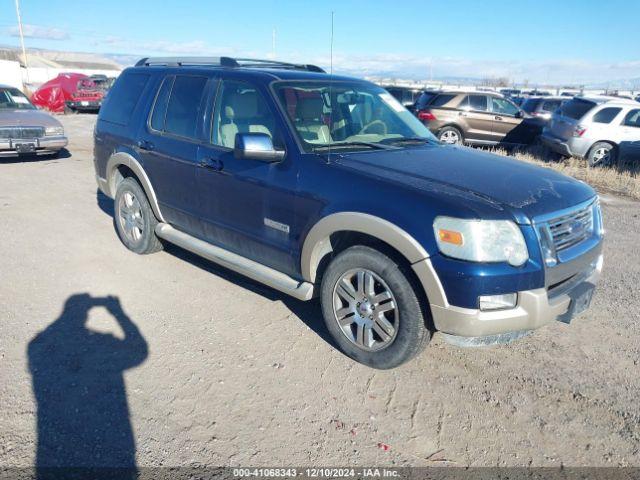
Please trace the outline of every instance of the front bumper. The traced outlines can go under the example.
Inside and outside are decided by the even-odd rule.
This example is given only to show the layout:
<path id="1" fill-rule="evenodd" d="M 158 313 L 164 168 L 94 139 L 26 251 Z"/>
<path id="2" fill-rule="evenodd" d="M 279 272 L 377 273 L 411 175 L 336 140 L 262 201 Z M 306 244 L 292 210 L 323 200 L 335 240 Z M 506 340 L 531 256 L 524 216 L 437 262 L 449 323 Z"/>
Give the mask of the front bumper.
<path id="1" fill-rule="evenodd" d="M 28 153 L 32 155 L 44 155 L 56 153 L 68 145 L 68 139 L 64 136 L 44 137 L 33 139 L 0 139 L 0 157 L 13 157 L 18 156 L 22 153 L 18 151 L 18 144 L 33 144 L 35 149 L 33 152 Z"/>
<path id="2" fill-rule="evenodd" d="M 431 312 L 435 328 L 443 333 L 459 337 L 485 337 L 516 332 L 523 332 L 536 329 L 555 320 L 568 321 L 571 314 L 571 304 L 577 294 L 587 288 L 593 288 L 597 283 L 602 268 L 602 241 L 597 246 L 575 260 L 562 266 L 562 280 L 546 287 L 518 292 L 518 301 L 515 308 L 490 311 L 454 306 L 449 304 L 439 281 L 433 282 L 435 273 L 428 258 L 414 265 L 414 269 L 423 286 L 430 301 Z"/>
<path id="3" fill-rule="evenodd" d="M 96 110 L 100 109 L 102 101 L 96 101 L 90 100 L 92 101 L 67 101 L 66 104 L 67 107 L 76 110 Z"/>

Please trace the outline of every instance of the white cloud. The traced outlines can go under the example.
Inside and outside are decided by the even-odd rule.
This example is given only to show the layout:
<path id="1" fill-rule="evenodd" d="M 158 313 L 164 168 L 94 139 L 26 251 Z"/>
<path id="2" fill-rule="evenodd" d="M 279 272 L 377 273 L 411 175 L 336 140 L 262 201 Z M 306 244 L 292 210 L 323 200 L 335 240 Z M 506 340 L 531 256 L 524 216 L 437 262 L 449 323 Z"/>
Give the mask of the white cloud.
<path id="1" fill-rule="evenodd" d="M 60 28 L 27 24 L 23 24 L 23 33 L 24 37 L 37 39 L 58 40 L 64 40 L 69 38 L 68 33 Z M 19 28 L 15 26 L 8 29 L 10 36 L 17 37 L 19 36 Z"/>

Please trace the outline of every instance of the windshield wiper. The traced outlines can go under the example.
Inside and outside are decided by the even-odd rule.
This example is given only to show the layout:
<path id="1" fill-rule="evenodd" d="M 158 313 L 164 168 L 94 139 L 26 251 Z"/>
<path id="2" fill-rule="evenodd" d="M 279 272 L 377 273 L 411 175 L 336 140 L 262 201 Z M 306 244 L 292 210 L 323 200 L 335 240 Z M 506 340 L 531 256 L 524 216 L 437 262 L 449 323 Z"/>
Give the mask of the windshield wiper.
<path id="1" fill-rule="evenodd" d="M 407 143 L 430 143 L 433 141 L 426 137 L 405 137 L 403 138 L 397 138 L 386 139 L 380 142 L 386 144 Z"/>
<path id="2" fill-rule="evenodd" d="M 393 149 L 393 146 L 385 145 L 381 143 L 358 141 L 348 141 L 346 142 L 335 142 L 314 147 L 313 151 L 323 150 L 327 150 L 332 148 L 351 147 L 366 147 L 374 149 Z"/>

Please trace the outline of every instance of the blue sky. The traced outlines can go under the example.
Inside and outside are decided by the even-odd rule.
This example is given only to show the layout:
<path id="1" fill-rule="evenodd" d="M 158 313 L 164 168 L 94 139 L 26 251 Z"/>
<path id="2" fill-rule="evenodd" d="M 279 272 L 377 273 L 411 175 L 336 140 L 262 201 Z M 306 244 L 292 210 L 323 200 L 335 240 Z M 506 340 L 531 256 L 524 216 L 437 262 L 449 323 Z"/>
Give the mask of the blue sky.
<path id="1" fill-rule="evenodd" d="M 89 52 L 143 55 L 172 54 L 198 54 L 267 57 L 273 55 L 272 32 L 276 30 L 276 55 L 277 59 L 329 65 L 330 12 L 335 11 L 334 70 L 338 72 L 425 79 L 430 77 L 457 76 L 479 77 L 505 76 L 517 81 L 528 80 L 533 83 L 591 83 L 640 77 L 640 45 L 637 34 L 640 15 L 640 0 L 572 0 L 400 1 L 330 0 L 309 2 L 288 0 L 238 1 L 193 1 L 109 0 L 74 2 L 59 0 L 21 0 L 27 47 Z M 0 15 L 0 45 L 18 45 L 14 0 L 4 0 Z"/>

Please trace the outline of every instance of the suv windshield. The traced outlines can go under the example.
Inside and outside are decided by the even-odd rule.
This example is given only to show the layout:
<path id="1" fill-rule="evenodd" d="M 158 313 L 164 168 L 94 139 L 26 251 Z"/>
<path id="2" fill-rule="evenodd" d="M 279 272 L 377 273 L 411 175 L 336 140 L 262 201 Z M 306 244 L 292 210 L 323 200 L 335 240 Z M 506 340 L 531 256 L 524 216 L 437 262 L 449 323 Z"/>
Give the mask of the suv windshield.
<path id="1" fill-rule="evenodd" d="M 0 88 L 0 110 L 14 110 L 18 109 L 29 110 L 37 109 L 30 102 L 26 96 L 19 90 L 15 88 Z"/>
<path id="2" fill-rule="evenodd" d="M 344 148 L 359 149 L 386 148 L 390 145 L 401 145 L 431 141 L 438 142 L 423 124 L 400 104 L 395 98 L 383 89 L 374 85 L 358 82 L 315 82 L 279 82 L 274 85 L 278 99 L 288 116 L 305 150 L 309 152 L 324 150 L 328 148 Z"/>

